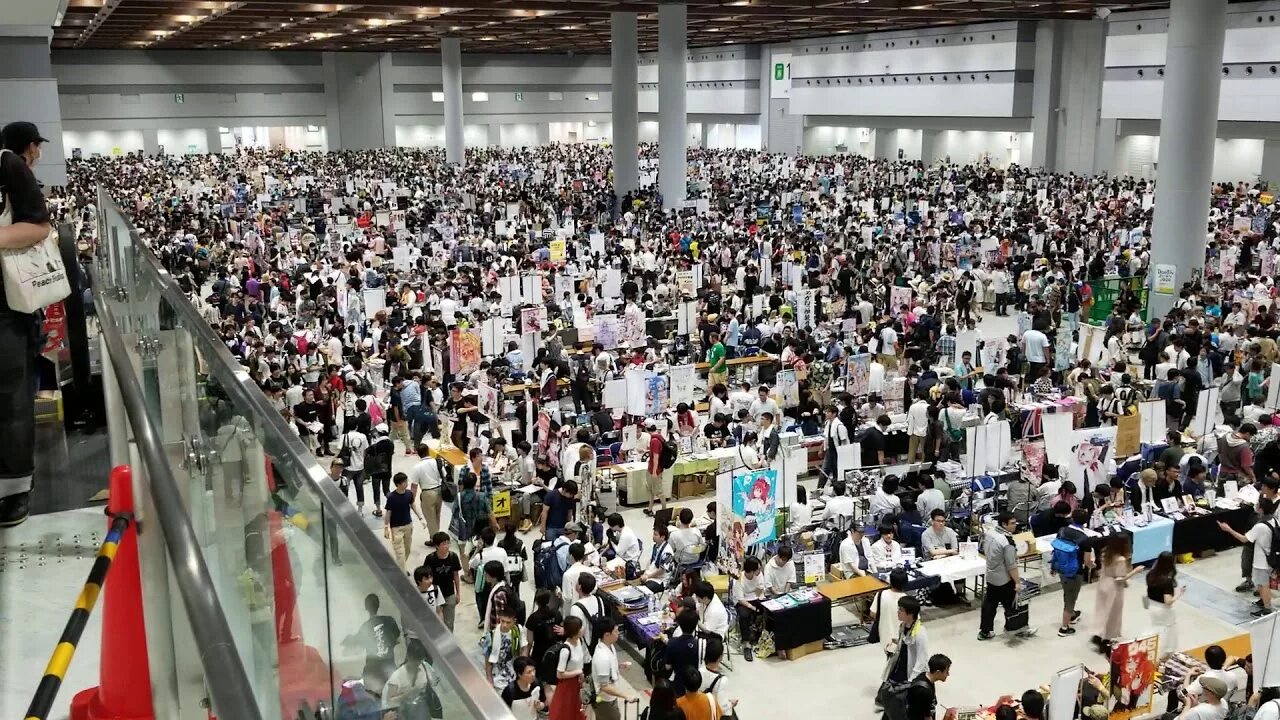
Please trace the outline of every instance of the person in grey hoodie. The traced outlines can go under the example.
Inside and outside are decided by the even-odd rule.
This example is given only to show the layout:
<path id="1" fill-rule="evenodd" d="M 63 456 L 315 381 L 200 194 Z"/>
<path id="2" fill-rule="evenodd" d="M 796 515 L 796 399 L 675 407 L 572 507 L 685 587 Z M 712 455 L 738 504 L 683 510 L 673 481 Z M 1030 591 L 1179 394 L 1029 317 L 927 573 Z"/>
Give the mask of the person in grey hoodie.
<path id="1" fill-rule="evenodd" d="M 1234 480 L 1241 484 L 1250 484 L 1254 483 L 1253 462 L 1253 454 L 1249 442 L 1257 432 L 1257 427 L 1251 423 L 1242 423 L 1237 430 L 1218 438 L 1218 455 L 1220 463 L 1218 478 L 1220 492 L 1225 481 Z"/>

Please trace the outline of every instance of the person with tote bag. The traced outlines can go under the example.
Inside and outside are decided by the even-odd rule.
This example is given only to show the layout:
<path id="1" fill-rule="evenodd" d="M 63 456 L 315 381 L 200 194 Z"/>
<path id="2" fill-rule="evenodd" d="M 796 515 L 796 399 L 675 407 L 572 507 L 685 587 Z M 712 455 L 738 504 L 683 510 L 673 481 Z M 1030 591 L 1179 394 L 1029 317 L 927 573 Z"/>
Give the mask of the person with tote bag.
<path id="1" fill-rule="evenodd" d="M 0 434 L 9 445 L 0 456 L 0 529 L 24 523 L 28 515 L 33 484 L 35 431 L 35 358 L 39 351 L 40 327 L 36 311 L 69 295 L 70 289 L 45 199 L 31 169 L 41 156 L 40 145 L 46 141 L 32 122 L 13 122 L 0 131 L 0 190 L 3 194 L 0 216 L 0 266 L 5 280 L 0 286 Z M 41 255 L 38 263 L 29 262 L 32 255 Z"/>

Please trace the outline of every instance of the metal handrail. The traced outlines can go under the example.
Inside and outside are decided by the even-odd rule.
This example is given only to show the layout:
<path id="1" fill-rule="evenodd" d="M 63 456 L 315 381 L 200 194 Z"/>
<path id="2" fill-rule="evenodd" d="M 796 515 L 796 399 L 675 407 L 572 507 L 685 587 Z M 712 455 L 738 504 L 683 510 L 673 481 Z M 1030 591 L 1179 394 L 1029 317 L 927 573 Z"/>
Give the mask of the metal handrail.
<path id="1" fill-rule="evenodd" d="M 197 539 L 190 516 L 179 492 L 177 483 L 150 418 L 141 383 L 136 374 L 110 303 L 95 293 L 95 305 L 108 355 L 107 360 L 112 363 L 126 413 L 145 468 L 145 477 L 155 508 L 155 523 L 161 530 L 173 573 L 183 600 L 206 679 L 213 707 L 219 716 L 248 720 L 261 720 L 262 716 L 253 699 L 255 695 L 234 642 L 230 627 L 216 593 L 210 591 L 214 584 Z"/>
<path id="2" fill-rule="evenodd" d="M 346 536 L 398 608 L 406 630 L 422 641 L 432 656 L 434 670 L 449 678 L 464 706 L 475 717 L 490 720 L 514 720 L 514 715 L 463 651 L 452 634 L 436 614 L 428 612 L 420 594 L 379 538 L 375 535 L 297 434 L 292 432 L 264 394 L 184 294 L 173 277 L 144 243 L 135 241 L 135 273 L 152 275 L 152 283 L 191 335 L 194 347 L 200 352 L 208 370 L 235 405 L 258 422 L 262 440 L 281 452 L 272 452 L 272 463 L 288 471 L 282 474 L 286 480 L 295 478 L 319 498 L 326 523 L 331 521 Z M 101 190 L 102 208 L 110 207 L 125 220 L 136 239 L 137 235 L 132 223 L 107 194 Z"/>

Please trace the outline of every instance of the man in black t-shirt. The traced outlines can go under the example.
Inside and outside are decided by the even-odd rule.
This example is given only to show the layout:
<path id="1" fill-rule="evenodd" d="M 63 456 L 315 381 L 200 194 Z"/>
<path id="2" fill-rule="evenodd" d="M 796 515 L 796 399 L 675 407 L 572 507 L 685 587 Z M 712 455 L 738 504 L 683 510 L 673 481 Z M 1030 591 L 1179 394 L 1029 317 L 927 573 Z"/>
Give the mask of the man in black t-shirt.
<path id="1" fill-rule="evenodd" d="M 433 576 L 433 583 L 439 590 L 444 599 L 442 616 L 445 624 L 452 632 L 454 625 L 455 612 L 460 598 L 460 576 L 462 568 L 458 555 L 450 551 L 451 537 L 445 532 L 438 532 L 431 538 L 435 550 L 425 558 L 423 566 L 429 569 Z"/>
<path id="2" fill-rule="evenodd" d="M 15 526 L 25 521 L 29 513 L 29 499 L 33 484 L 35 431 L 34 381 L 36 356 L 39 348 L 39 324 L 37 316 L 11 310 L 0 284 L 0 437 L 5 438 L 6 448 L 0 455 L 0 528 Z M 4 127 L 0 134 L 4 152 L 0 157 L 0 182 L 12 223 L 0 228 L 0 249 L 23 249 L 31 247 L 44 240 L 50 232 L 50 216 L 44 196 L 31 168 L 41 157 L 41 144 L 47 142 L 33 123 L 15 122 Z"/>

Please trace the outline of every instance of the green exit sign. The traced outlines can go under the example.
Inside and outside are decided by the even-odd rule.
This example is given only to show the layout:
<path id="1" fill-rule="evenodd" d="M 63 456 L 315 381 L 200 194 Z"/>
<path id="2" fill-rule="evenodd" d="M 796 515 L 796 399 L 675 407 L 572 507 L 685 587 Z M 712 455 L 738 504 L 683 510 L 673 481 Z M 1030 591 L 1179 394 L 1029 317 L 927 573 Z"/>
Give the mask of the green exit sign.
<path id="1" fill-rule="evenodd" d="M 174 97 L 175 103 L 180 104 L 185 103 L 185 95 L 182 93 L 176 93 Z"/>
<path id="2" fill-rule="evenodd" d="M 780 81 L 785 79 L 785 63 L 775 63 L 774 70 L 774 79 Z"/>
<path id="3" fill-rule="evenodd" d="M 515 97 L 515 101 L 519 101 L 518 102 L 523 100 L 523 95 L 521 91 L 517 91 L 514 93 Z"/>

